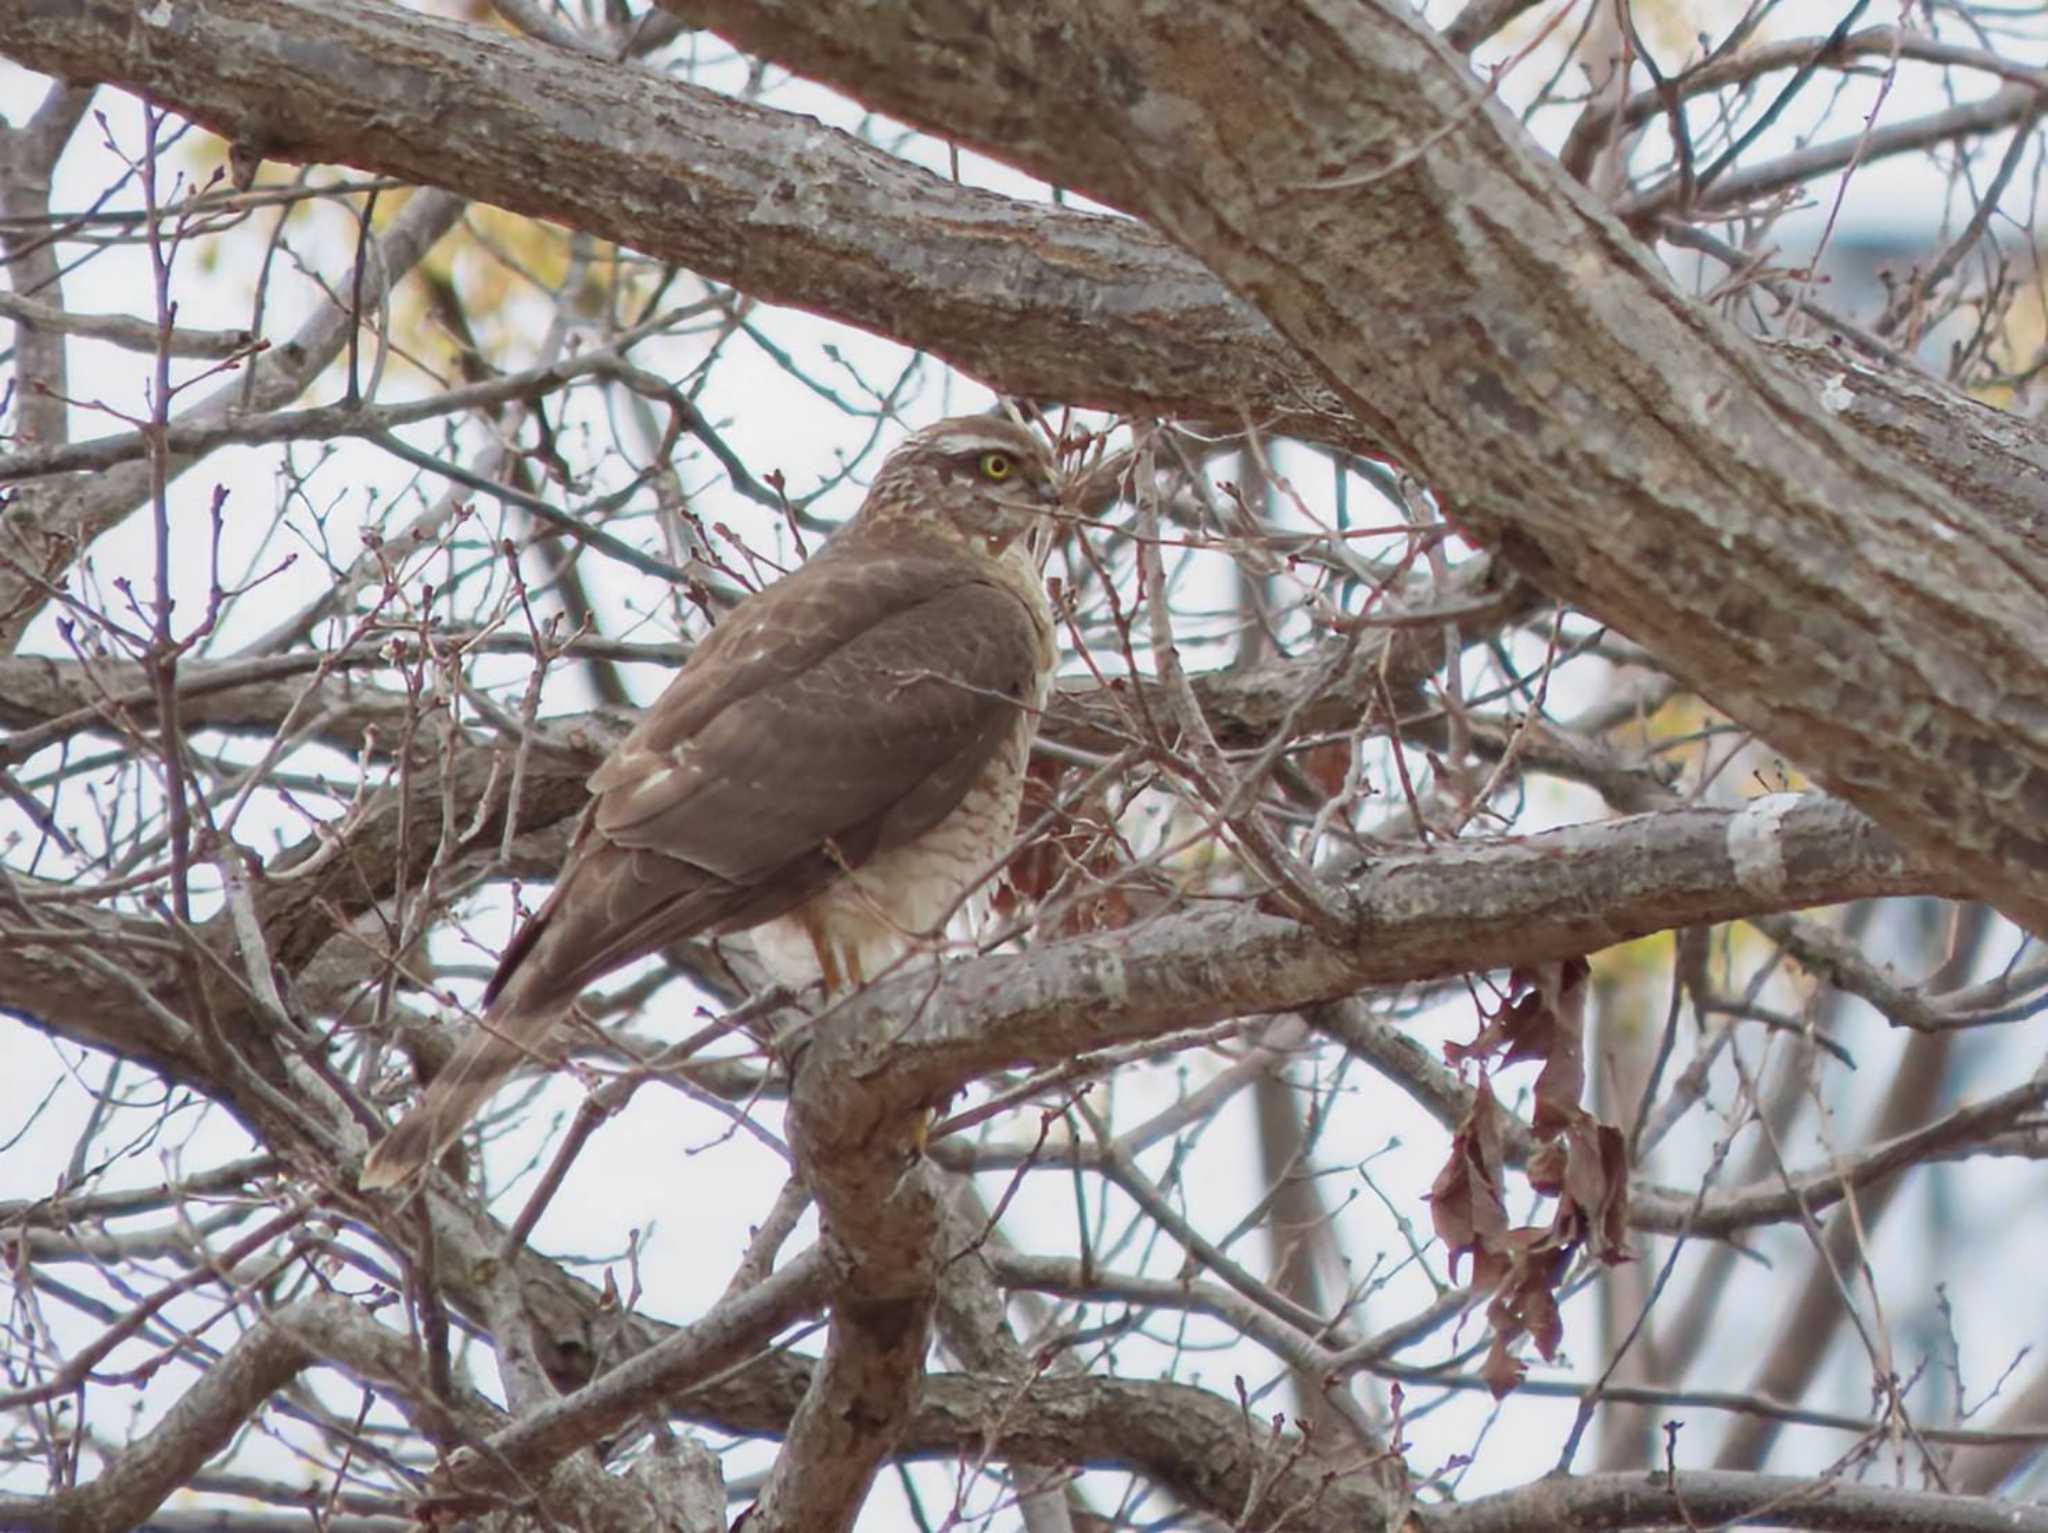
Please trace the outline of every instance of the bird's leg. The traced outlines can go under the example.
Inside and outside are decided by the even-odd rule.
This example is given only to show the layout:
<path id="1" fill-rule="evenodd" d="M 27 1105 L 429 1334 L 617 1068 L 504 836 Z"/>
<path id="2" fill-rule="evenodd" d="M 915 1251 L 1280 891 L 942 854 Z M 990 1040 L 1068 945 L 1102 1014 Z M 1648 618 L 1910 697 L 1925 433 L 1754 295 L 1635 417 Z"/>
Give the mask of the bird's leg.
<path id="1" fill-rule="evenodd" d="M 819 913 L 814 909 L 806 909 L 801 915 L 803 925 L 813 950 L 825 996 L 829 999 L 841 992 L 844 987 L 837 955 Z"/>

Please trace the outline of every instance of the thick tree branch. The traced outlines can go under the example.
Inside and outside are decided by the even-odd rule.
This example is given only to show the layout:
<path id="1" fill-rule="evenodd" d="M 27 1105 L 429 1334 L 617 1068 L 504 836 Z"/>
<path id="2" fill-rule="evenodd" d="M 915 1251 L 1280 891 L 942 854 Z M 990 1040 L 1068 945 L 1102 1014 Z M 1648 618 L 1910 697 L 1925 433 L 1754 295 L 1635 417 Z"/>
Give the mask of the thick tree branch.
<path id="1" fill-rule="evenodd" d="M 873 1035 L 862 1070 L 886 1070 L 889 1090 L 905 1104 L 938 1098 L 990 1070 L 1052 1064 L 1080 1053 L 1234 1016 L 1294 1009 L 1373 985 L 1411 982 L 1487 968 L 1534 964 L 1594 951 L 1652 931 L 1731 919 L 1753 910 L 1880 893 L 1934 892 L 1934 874 L 1848 807 L 1819 796 L 1776 795 L 1733 812 L 1701 809 L 1655 814 L 1497 841 L 1444 843 L 1379 859 L 1351 885 L 1356 937 L 1348 946 L 1322 941 L 1297 922 L 1238 904 L 1161 918 L 1134 928 L 952 967 L 936 981 L 914 974 L 873 986 L 839 1004 L 820 1024 Z"/>
<path id="2" fill-rule="evenodd" d="M 30 66 L 144 90 L 281 159 L 359 164 L 463 187 L 488 200 L 619 240 L 774 302 L 793 304 L 887 334 L 955 361 L 1008 391 L 1150 415 L 1260 421 L 1272 429 L 1371 453 L 1385 443 L 1318 385 L 1295 350 L 1197 264 L 1138 224 L 1004 199 L 946 182 L 807 118 L 748 105 L 631 70 L 605 70 L 516 38 L 348 0 L 318 7 L 307 0 L 199 0 L 178 10 L 176 27 L 148 30 L 131 8 L 112 3 L 66 8 L 64 28 L 33 26 L 31 12 L 0 14 L 0 50 Z M 1980 462 L 1975 437 L 1988 430 L 2039 444 L 2025 424 L 1946 395 L 1941 420 L 1897 422 L 1887 446 L 1906 452 L 1902 431 L 1915 434 L 1914 461 L 1974 495 L 2003 486 L 2036 516 L 2048 519 L 2048 486 Z M 414 75 L 465 104 L 463 112 L 434 114 Z M 621 200 L 612 188 L 658 185 L 666 196 Z M 287 35 L 307 39 L 286 64 L 272 56 Z M 378 119 L 366 133 L 360 104 L 375 99 Z"/>

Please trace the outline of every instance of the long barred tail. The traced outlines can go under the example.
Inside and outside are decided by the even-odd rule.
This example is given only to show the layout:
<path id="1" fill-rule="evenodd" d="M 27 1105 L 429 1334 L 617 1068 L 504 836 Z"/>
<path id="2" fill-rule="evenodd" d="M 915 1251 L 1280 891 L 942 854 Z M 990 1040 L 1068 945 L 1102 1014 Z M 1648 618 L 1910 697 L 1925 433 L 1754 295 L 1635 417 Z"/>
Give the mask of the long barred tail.
<path id="1" fill-rule="evenodd" d="M 372 1149 L 357 1184 L 369 1192 L 395 1186 L 439 1158 L 513 1071 L 529 1059 L 552 1066 L 541 1050 L 554 1021 L 581 988 L 581 975 L 556 976 L 558 944 L 548 940 L 572 874 L 565 874 L 547 900 L 513 935 L 484 993 L 485 1012 L 478 1025 L 428 1087 L 423 1099 Z"/>
<path id="2" fill-rule="evenodd" d="M 508 1009 L 500 1016 L 495 1006 L 428 1087 L 425 1097 L 372 1151 L 358 1180 L 363 1191 L 393 1187 L 432 1162 L 457 1139 L 465 1127 L 521 1063 L 542 1057 L 540 1051 L 557 1013 L 555 1007 L 536 1011 Z"/>

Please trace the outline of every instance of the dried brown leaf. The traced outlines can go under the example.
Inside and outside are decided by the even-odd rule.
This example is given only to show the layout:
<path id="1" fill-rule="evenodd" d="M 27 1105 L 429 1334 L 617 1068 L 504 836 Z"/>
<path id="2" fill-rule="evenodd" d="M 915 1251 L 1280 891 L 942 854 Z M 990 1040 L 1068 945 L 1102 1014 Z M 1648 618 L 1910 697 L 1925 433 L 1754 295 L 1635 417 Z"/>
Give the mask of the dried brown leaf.
<path id="1" fill-rule="evenodd" d="M 1451 1251 L 1454 1278 L 1460 1256 L 1472 1256 L 1472 1283 L 1492 1295 L 1487 1313 L 1494 1340 L 1481 1371 L 1497 1398 L 1517 1387 L 1527 1370 L 1516 1349 L 1525 1336 L 1546 1360 L 1553 1358 L 1563 1336 L 1558 1291 L 1582 1247 L 1608 1263 L 1629 1259 L 1625 1243 L 1628 1183 L 1625 1138 L 1580 1105 L 1585 1073 L 1585 1010 L 1591 969 L 1582 958 L 1513 972 L 1506 999 L 1470 1043 L 1445 1046 L 1452 1063 L 1482 1062 L 1473 1107 L 1454 1137 L 1451 1157 L 1431 1192 L 1435 1228 Z M 1486 1063 L 1509 1064 L 1540 1058 L 1532 1128 L 1541 1141 L 1525 1168 L 1533 1189 L 1558 1201 L 1548 1224 L 1508 1228 L 1504 1213 L 1501 1141 L 1505 1117 L 1484 1072 Z"/>
<path id="2" fill-rule="evenodd" d="M 1495 1251 L 1507 1225 L 1502 1189 L 1505 1172 L 1501 1108 L 1483 1077 L 1466 1117 L 1454 1135 L 1450 1156 L 1434 1181 L 1429 1198 L 1434 1231 L 1450 1251 L 1453 1279 L 1460 1257 L 1469 1253 L 1479 1257 Z M 1475 1262 L 1475 1282 L 1483 1264 Z"/>

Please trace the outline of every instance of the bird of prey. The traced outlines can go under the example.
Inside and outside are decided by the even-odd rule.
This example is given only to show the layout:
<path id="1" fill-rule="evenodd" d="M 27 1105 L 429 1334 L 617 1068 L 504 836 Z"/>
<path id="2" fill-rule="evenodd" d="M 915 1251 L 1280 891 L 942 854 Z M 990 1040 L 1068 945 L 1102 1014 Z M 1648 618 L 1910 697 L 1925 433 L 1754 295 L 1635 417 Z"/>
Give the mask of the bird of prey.
<path id="1" fill-rule="evenodd" d="M 782 984 L 857 985 L 933 935 L 1014 836 L 1029 748 L 1054 670 L 1055 623 L 1040 569 L 1058 491 L 1055 462 L 1040 436 L 997 417 L 960 417 L 918 430 L 887 458 L 858 513 L 794 573 L 741 601 L 694 651 L 661 696 L 588 781 L 592 795 L 552 894 L 514 936 L 485 992 L 482 1021 L 413 1109 L 371 1153 L 359 1181 L 366 1190 L 393 1186 L 436 1158 L 519 1063 L 540 1056 L 543 1039 L 586 984 L 677 939 L 750 929 L 767 970 Z"/>

